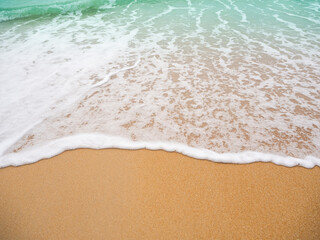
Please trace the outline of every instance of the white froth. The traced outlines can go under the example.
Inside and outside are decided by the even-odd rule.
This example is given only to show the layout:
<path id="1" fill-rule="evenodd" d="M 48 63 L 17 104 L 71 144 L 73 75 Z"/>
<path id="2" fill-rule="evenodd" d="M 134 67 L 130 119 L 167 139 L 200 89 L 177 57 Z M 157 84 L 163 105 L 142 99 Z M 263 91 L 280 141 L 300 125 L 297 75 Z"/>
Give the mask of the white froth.
<path id="1" fill-rule="evenodd" d="M 82 134 L 66 137 L 54 140 L 47 144 L 40 147 L 28 149 L 28 150 L 17 153 L 11 153 L 4 156 L 0 157 L 0 168 L 10 166 L 16 166 L 33 163 L 43 159 L 52 157 L 61 153 L 64 151 L 81 148 L 102 149 L 110 148 L 136 150 L 138 149 L 159 150 L 164 150 L 170 152 L 177 152 L 190 157 L 224 163 L 246 164 L 256 162 L 270 162 L 288 167 L 299 166 L 307 168 L 312 168 L 315 166 L 320 166 L 320 159 L 311 156 L 307 156 L 303 159 L 279 156 L 272 154 L 248 151 L 240 153 L 229 153 L 221 154 L 206 149 L 198 148 L 194 148 L 180 143 L 164 142 L 152 142 L 134 141 L 118 137 L 107 136 L 99 134 Z"/>
<path id="2" fill-rule="evenodd" d="M 318 4 L 297 2 L 287 3 L 258 1 L 240 2 L 229 0 L 178 1 L 130 1 L 123 3 L 112 1 L 98 9 L 53 16 L 43 16 L 26 20 L 2 22 L 0 28 L 0 167 L 29 163 L 55 155 L 67 149 L 82 148 L 92 148 L 161 149 L 180 152 L 188 156 L 220 162 L 237 163 L 247 163 L 256 161 L 271 162 L 287 166 L 300 165 L 306 167 L 320 166 L 320 81 L 320 41 Z"/>

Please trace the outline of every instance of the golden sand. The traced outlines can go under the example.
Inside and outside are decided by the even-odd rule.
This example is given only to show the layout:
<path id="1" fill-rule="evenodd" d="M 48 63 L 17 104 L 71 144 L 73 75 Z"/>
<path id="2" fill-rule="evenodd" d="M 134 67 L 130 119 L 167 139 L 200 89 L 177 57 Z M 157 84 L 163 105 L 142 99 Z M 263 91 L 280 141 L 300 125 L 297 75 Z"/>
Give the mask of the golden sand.
<path id="1" fill-rule="evenodd" d="M 110 149 L 106 150 L 95 150 L 81 149 L 66 152 L 58 156 L 29 165 L 0 169 L 0 239 L 8 240 L 21 239 L 140 239 L 314 239 L 320 239 L 320 168 L 308 169 L 300 167 L 288 168 L 268 163 L 257 163 L 244 165 L 222 164 L 193 159 L 177 153 L 169 153 L 162 151 L 136 150 L 135 151 Z"/>

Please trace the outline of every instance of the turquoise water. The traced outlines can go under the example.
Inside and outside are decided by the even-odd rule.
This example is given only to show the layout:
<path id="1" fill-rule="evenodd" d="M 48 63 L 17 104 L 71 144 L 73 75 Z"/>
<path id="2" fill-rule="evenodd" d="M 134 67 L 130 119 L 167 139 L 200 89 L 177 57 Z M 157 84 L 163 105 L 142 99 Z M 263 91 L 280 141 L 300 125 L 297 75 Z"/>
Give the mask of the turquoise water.
<path id="1" fill-rule="evenodd" d="M 92 1 L 88 0 L 30 1 L 2 1 L 0 3 L 0 120 L 0 153 L 4 156 L 41 148 L 54 141 L 79 134 L 101 134 L 105 136 L 116 136 L 135 141 L 177 143 L 221 153 L 250 151 L 302 158 L 309 156 L 320 157 L 320 1 L 316 0 L 300 1 L 285 0 L 271 1 L 243 0 L 196 0 L 136 0 Z M 93 136 L 90 143 L 82 143 L 78 146 L 96 147 Z M 64 149 L 69 148 L 66 142 Z"/>
<path id="2" fill-rule="evenodd" d="M 36 17 L 44 15 L 50 15 L 48 14 L 54 15 L 77 11 L 81 11 L 92 8 L 92 9 L 96 9 L 107 2 L 103 0 L 66 0 L 30 0 L 32 1 L 18 0 L 13 1 L 7 0 L 2 0 L 0 3 L 0 21 L 5 21 L 10 20 L 27 17 Z"/>

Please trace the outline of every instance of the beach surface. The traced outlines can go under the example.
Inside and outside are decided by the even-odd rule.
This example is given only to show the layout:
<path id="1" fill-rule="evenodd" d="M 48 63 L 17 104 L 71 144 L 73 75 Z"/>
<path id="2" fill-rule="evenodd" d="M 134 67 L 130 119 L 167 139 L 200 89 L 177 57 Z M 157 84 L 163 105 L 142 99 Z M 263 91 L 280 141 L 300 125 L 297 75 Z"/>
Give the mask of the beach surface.
<path id="1" fill-rule="evenodd" d="M 102 150 L 79 149 L 65 152 L 48 160 L 43 160 L 35 164 L 0 169 L 0 239 L 171 239 L 320 239 L 320 168 L 307 169 L 300 167 L 289 168 L 268 163 L 258 163 L 241 165 L 213 163 L 209 161 L 193 159 L 177 153 L 170 153 L 163 151 L 106 149 Z"/>

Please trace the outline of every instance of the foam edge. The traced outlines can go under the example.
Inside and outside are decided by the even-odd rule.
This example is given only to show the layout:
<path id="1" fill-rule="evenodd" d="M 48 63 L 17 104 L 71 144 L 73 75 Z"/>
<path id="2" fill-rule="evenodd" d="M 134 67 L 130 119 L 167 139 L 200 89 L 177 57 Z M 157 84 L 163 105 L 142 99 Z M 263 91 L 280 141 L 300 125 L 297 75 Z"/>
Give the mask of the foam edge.
<path id="1" fill-rule="evenodd" d="M 237 153 L 217 153 L 213 151 L 205 149 L 191 147 L 180 143 L 164 142 L 156 142 L 134 141 L 124 138 L 90 133 L 92 134 L 80 134 L 66 137 L 54 140 L 44 145 L 34 147 L 30 149 L 15 153 L 11 153 L 0 156 L 0 168 L 12 166 L 17 166 L 34 163 L 41 160 L 53 157 L 67 150 L 79 149 L 79 148 L 102 149 L 114 148 L 119 149 L 136 150 L 140 149 L 157 150 L 164 150 L 168 152 L 177 152 L 193 158 L 211 161 L 221 163 L 246 164 L 256 162 L 271 162 L 275 164 L 288 167 L 301 166 L 307 168 L 312 168 L 316 166 L 320 166 L 320 159 L 312 156 L 306 156 L 304 159 L 287 156 L 281 156 L 273 154 L 249 151 Z"/>

